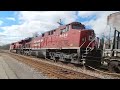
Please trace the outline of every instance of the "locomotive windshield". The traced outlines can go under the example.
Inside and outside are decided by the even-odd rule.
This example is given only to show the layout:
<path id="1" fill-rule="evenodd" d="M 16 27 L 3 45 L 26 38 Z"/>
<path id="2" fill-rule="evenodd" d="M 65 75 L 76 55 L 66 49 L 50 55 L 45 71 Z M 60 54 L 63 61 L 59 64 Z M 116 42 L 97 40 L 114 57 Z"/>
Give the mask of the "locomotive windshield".
<path id="1" fill-rule="evenodd" d="M 72 29 L 83 29 L 84 27 L 80 24 L 72 24 Z"/>

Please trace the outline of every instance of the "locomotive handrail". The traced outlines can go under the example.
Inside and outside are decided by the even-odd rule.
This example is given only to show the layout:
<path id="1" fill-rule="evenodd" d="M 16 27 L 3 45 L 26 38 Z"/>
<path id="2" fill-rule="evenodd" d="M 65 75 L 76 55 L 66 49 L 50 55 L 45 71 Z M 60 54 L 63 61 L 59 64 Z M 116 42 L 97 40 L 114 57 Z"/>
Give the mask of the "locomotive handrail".
<path id="1" fill-rule="evenodd" d="M 87 49 L 90 45 L 94 40 L 95 40 L 96 36 L 88 45 L 86 48 L 86 52 L 87 54 Z"/>

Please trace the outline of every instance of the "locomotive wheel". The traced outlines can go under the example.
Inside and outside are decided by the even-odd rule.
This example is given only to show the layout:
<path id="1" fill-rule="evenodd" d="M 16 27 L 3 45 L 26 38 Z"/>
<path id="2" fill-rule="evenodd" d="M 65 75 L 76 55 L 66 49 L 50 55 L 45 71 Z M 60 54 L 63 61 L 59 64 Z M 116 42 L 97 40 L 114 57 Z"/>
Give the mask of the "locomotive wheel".
<path id="1" fill-rule="evenodd" d="M 111 61 L 109 64 L 108 68 L 110 72 L 115 73 L 120 73 L 120 69 L 119 62 L 115 61 Z"/>

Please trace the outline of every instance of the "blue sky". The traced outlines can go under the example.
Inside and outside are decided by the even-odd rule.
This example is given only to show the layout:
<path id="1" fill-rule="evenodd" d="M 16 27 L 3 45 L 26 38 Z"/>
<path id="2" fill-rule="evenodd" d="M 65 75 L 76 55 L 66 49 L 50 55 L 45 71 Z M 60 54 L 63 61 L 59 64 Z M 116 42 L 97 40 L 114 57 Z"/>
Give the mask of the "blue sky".
<path id="1" fill-rule="evenodd" d="M 0 45 L 2 45 L 1 43 L 5 44 L 17 41 L 33 35 L 33 34 L 37 32 L 38 33 L 44 32 L 58 27 L 57 21 L 60 19 L 62 19 L 63 23 L 67 24 L 68 23 L 72 23 L 70 22 L 77 21 L 83 23 L 87 28 L 94 29 L 96 34 L 99 35 L 106 32 L 105 29 L 107 20 L 106 19 L 108 15 L 117 11 L 44 11 L 46 12 L 40 11 L 41 12 L 35 11 L 4 11 L 0 11 L 0 39 L 1 37 Z"/>
<path id="2" fill-rule="evenodd" d="M 17 11 L 0 11 L 0 21 L 4 21 L 3 22 L 1 26 L 9 26 L 19 24 L 19 21 L 17 13 L 16 15 Z M 81 22 L 88 21 L 92 19 L 95 19 L 95 16 L 91 16 L 93 17 L 84 18 L 78 17 L 75 21 Z M 11 20 L 6 18 L 14 18 L 16 20 Z M 1 32 L 5 30 L 0 30 Z M 63 23 L 64 23 L 64 22 L 63 21 Z"/>
<path id="3" fill-rule="evenodd" d="M 17 13 L 19 12 L 15 11 L 0 11 L 0 21 L 4 22 L 0 25 L 1 26 L 3 27 L 4 26 L 19 25 L 20 21 L 18 18 L 18 14 Z M 95 15 L 87 18 L 77 17 L 77 19 L 75 21 L 81 22 L 88 21 L 92 19 L 96 19 Z M 0 29 L 0 32 L 3 32 L 5 30 Z M 7 19 L 9 18 L 13 18 L 16 20 Z M 85 27 L 90 28 L 92 28 L 88 25 Z M 79 12 L 76 12 L 76 16 L 77 14 Z M 63 23 L 64 23 L 64 22 L 63 21 Z"/>
<path id="4" fill-rule="evenodd" d="M 19 20 L 18 19 L 15 11 L 0 11 L 0 20 L 3 21 L 2 25 L 0 26 L 7 26 L 14 25 L 19 23 Z M 16 20 L 11 20 L 6 18 L 14 18 Z"/>

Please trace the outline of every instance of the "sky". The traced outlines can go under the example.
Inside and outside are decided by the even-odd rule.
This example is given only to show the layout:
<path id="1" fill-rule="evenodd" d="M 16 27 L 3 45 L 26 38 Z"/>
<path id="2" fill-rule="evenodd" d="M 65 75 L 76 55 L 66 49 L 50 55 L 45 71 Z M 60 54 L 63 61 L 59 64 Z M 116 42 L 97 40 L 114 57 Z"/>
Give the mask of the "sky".
<path id="1" fill-rule="evenodd" d="M 93 29 L 95 32 L 97 36 L 99 36 L 103 34 L 108 34 L 109 27 L 107 25 L 107 16 L 112 13 L 117 12 L 119 11 L 0 11 L 0 45 L 10 44 L 10 43 L 18 41 L 25 38 L 33 36 L 34 33 L 36 33 L 40 34 L 47 31 L 57 28 L 59 26 L 57 22 L 58 22 L 60 18 L 64 24 L 67 24 L 75 21 L 80 22 L 86 26 L 86 28 Z"/>

